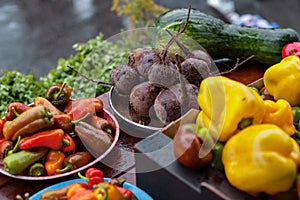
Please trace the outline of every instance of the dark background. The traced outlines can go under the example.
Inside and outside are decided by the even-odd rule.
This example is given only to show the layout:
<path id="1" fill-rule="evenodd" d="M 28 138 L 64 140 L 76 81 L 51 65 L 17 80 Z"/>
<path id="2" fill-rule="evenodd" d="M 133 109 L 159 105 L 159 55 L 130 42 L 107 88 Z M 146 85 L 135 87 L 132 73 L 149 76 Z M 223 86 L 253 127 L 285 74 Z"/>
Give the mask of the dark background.
<path id="1" fill-rule="evenodd" d="M 32 72 L 38 77 L 48 74 L 49 70 L 55 69 L 59 58 L 66 58 L 75 53 L 72 47 L 73 43 L 85 42 L 89 39 L 94 37 L 101 32 L 108 38 L 119 32 L 121 28 L 126 29 L 125 20 L 119 17 L 115 13 L 110 11 L 112 1 L 106 0 L 0 0 L 0 69 L 15 70 L 25 73 Z M 300 0 L 291 0 L 287 1 L 277 0 L 236 0 L 235 3 L 238 14 L 259 14 L 269 21 L 273 21 L 277 23 L 282 27 L 289 27 L 294 29 L 300 33 Z M 187 1 L 179 0 L 155 0 L 155 2 L 169 8 L 186 8 L 190 5 L 195 8 L 212 15 L 219 17 L 218 14 L 208 8 L 205 0 L 191 0 Z"/>

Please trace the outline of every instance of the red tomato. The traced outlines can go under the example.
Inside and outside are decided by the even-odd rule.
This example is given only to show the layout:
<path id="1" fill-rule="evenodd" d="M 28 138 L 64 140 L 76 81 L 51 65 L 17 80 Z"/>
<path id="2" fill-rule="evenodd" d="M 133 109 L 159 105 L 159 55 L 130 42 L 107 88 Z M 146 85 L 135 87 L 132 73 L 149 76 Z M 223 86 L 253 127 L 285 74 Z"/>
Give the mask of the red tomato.
<path id="1" fill-rule="evenodd" d="M 282 49 L 282 58 L 284 58 L 288 56 L 293 55 L 298 56 L 300 59 L 300 42 L 291 42 L 293 43 L 289 43 L 285 45 Z"/>

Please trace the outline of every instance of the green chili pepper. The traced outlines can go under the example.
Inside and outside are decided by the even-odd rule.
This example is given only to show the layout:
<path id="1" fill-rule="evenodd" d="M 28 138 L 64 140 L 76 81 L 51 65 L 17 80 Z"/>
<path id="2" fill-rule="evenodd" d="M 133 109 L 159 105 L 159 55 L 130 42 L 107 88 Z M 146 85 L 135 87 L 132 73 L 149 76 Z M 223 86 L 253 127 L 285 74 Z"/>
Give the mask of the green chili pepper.
<path id="1" fill-rule="evenodd" d="M 46 175 L 46 172 L 45 167 L 42 163 L 38 162 L 36 163 L 35 163 L 32 165 L 30 167 L 28 171 L 28 175 L 31 176 L 39 177 L 40 176 Z"/>
<path id="2" fill-rule="evenodd" d="M 45 128 L 51 127 L 54 123 L 52 115 L 46 107 L 42 106 L 36 106 L 29 109 L 22 113 L 16 118 L 7 125 L 8 126 L 5 125 L 3 129 L 3 133 L 4 137 L 8 140 L 16 141 L 19 135 L 20 136 L 26 136 Z"/>
<path id="3" fill-rule="evenodd" d="M 223 163 L 222 160 L 222 154 L 224 146 L 222 143 L 217 142 L 214 147 L 213 152 L 213 158 L 212 165 L 217 169 L 223 171 L 224 169 Z"/>
<path id="4" fill-rule="evenodd" d="M 4 158 L 3 162 L 4 168 L 5 170 L 14 175 L 17 175 L 23 172 L 31 165 L 40 159 L 45 155 L 48 150 L 48 148 L 34 148 L 36 149 L 24 150 L 20 151 L 12 154 Z"/>

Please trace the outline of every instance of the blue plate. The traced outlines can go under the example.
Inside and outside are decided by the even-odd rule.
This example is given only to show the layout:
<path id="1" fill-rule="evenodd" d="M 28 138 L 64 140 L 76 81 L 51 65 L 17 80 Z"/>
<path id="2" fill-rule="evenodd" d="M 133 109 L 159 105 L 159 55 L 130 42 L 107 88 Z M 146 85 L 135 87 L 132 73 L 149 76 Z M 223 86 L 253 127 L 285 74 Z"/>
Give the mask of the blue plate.
<path id="1" fill-rule="evenodd" d="M 40 196 L 46 191 L 49 190 L 53 190 L 61 188 L 67 186 L 71 184 L 80 182 L 85 183 L 87 182 L 83 179 L 79 179 L 81 178 L 77 179 L 62 182 L 48 187 L 38 192 L 30 197 L 29 200 L 39 200 Z M 152 200 L 154 199 L 145 192 L 137 187 L 126 182 L 125 182 L 123 186 L 123 187 L 128 189 L 132 191 L 136 196 L 139 200 Z M 103 179 L 106 181 L 111 180 L 108 178 Z"/>

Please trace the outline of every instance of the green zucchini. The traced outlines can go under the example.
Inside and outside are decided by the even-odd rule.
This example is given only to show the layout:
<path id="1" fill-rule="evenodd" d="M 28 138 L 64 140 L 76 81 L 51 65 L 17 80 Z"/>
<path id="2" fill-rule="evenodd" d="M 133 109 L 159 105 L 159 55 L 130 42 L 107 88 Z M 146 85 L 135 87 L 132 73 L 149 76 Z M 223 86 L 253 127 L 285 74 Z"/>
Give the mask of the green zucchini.
<path id="1" fill-rule="evenodd" d="M 300 41 L 300 36 L 296 31 L 290 28 L 281 28 L 273 29 L 265 28 L 249 27 L 232 24 L 228 24 L 219 19 L 194 9 L 191 9 L 190 16 L 185 34 L 189 37 L 198 42 L 210 55 L 214 59 L 227 57 L 228 58 L 237 58 L 244 59 L 252 55 L 256 55 L 252 60 L 269 66 L 281 61 L 281 51 L 283 46 L 288 43 L 296 41 Z M 173 9 L 163 14 L 156 19 L 154 26 L 159 29 L 168 29 L 173 31 L 177 31 L 180 25 L 181 25 L 186 21 L 188 10 L 186 9 Z"/>

